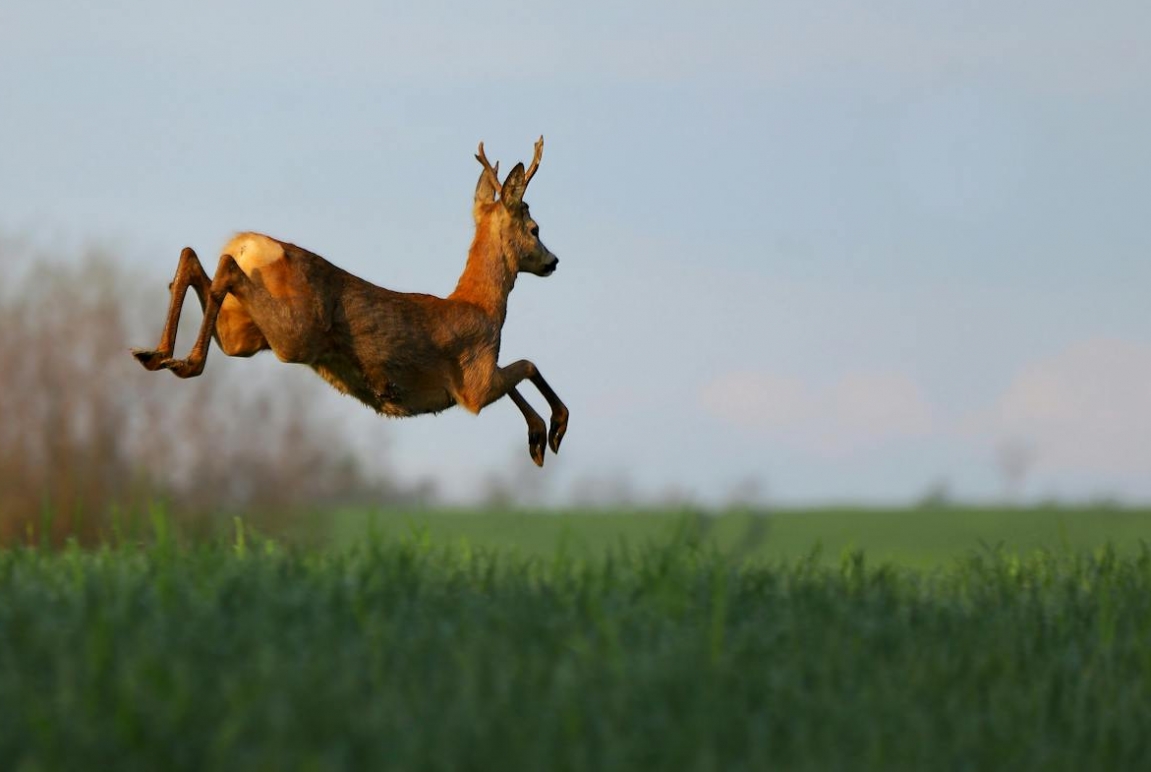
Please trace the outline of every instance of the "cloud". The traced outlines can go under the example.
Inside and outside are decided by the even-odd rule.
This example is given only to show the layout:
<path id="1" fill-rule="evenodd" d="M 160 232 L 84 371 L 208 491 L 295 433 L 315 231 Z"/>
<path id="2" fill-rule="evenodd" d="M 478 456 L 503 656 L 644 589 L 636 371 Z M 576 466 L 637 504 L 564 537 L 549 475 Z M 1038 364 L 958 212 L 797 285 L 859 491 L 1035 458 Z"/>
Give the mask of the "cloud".
<path id="1" fill-rule="evenodd" d="M 709 414 L 746 431 L 754 432 L 819 455 L 840 456 L 874 448 L 893 441 L 921 436 L 930 431 L 934 422 L 933 409 L 917 384 L 907 375 L 896 372 L 850 372 L 829 386 L 818 387 L 791 376 L 762 373 L 728 373 L 710 382 L 701 393 L 702 406 Z"/>
<path id="2" fill-rule="evenodd" d="M 1051 357 L 1024 366 L 992 408 L 972 417 L 963 430 L 971 436 L 1028 442 L 1036 451 L 1037 465 L 1050 471 L 1115 475 L 1151 475 L 1151 345 L 1111 339 L 1098 339 L 1080 342 Z"/>

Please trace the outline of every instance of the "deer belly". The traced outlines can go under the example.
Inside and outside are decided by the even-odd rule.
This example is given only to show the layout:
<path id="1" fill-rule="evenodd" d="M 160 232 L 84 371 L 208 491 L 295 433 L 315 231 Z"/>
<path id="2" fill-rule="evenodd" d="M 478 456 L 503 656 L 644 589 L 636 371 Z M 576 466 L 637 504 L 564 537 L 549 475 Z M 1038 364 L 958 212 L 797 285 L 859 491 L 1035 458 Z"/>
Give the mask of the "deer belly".
<path id="1" fill-rule="evenodd" d="M 383 378 L 375 380 L 373 384 L 373 392 L 379 403 L 378 411 L 391 416 L 411 416 L 429 413 L 437 413 L 447 409 L 454 405 L 455 401 L 447 389 L 444 381 L 437 373 L 428 371 L 416 372 L 390 372 Z"/>
<path id="2" fill-rule="evenodd" d="M 320 363 L 314 364 L 313 368 L 322 378 L 339 391 L 355 398 L 380 413 L 393 417 L 405 417 L 440 412 L 454 405 L 455 401 L 439 381 L 417 377 L 376 378 L 369 383 L 359 368 L 339 359 L 328 359 Z"/>

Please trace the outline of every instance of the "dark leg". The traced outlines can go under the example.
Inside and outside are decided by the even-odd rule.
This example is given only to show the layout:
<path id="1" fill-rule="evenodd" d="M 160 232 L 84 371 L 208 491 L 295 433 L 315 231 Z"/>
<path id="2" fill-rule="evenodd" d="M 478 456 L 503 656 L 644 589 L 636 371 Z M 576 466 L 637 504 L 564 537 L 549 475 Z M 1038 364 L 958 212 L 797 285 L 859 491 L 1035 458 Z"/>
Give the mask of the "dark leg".
<path id="1" fill-rule="evenodd" d="M 536 386 L 552 408 L 551 426 L 548 439 L 551 448 L 556 454 L 567 428 L 569 412 L 566 407 L 540 374 L 534 363 L 527 360 L 520 360 L 498 370 L 488 393 L 480 402 L 480 406 L 485 406 L 507 394 L 514 394 L 513 399 L 523 412 L 525 407 L 532 409 L 514 387 L 525 379 L 530 379 Z M 525 414 L 529 422 L 529 438 L 531 429 L 531 418 Z M 538 418 L 533 409 L 532 414 Z"/>
<path id="2" fill-rule="evenodd" d="M 536 465 L 542 467 L 544 463 L 546 426 L 543 420 L 516 388 L 512 387 L 507 394 L 520 410 L 526 420 L 528 428 L 528 440 L 529 452 Z"/>
<path id="3" fill-rule="evenodd" d="M 554 453 L 558 453 L 559 447 L 567 428 L 569 412 L 564 404 L 538 371 L 533 366 L 533 373 L 528 377 L 545 398 L 552 410 L 549 438 L 550 447 Z"/>
<path id="4" fill-rule="evenodd" d="M 197 339 L 186 359 L 178 360 L 169 358 L 161 361 L 159 366 L 168 369 L 181 378 L 195 377 L 202 373 L 206 360 L 207 353 L 213 334 L 221 305 L 228 294 L 246 294 L 251 287 L 249 280 L 230 255 L 222 255 L 217 270 L 208 290 L 203 319 Z"/>
<path id="5" fill-rule="evenodd" d="M 147 369 L 153 371 L 160 369 L 163 361 L 171 358 L 174 348 L 179 319 L 187 290 L 190 286 L 194 288 L 200 301 L 202 309 L 206 307 L 206 297 L 211 283 L 192 248 L 185 248 L 181 254 L 175 276 L 170 286 L 171 297 L 168 313 L 161 337 L 159 346 L 155 350 L 133 349 L 131 354 Z"/>

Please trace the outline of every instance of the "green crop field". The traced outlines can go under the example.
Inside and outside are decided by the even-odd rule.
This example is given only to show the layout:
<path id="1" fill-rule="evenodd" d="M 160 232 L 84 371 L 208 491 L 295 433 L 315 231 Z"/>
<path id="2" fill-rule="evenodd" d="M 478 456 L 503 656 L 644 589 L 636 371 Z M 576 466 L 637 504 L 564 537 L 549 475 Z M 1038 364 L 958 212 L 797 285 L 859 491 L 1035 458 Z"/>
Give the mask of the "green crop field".
<path id="1" fill-rule="evenodd" d="M 183 542 L 158 518 L 149 532 L 123 533 L 97 549 L 13 547 L 0 551 L 0 768 L 7 770 L 402 770 L 1147 769 L 1151 764 L 1151 550 L 1140 541 L 1148 514 L 1110 511 L 970 511 L 950 512 L 815 512 L 714 518 L 646 515 L 332 515 L 336 535 L 327 545 L 291 546 L 237 530 L 218 542 Z"/>
<path id="2" fill-rule="evenodd" d="M 837 563 L 844 552 L 863 551 L 870 562 L 888 562 L 917 569 L 939 567 L 977 551 L 998 550 L 1013 554 L 1027 554 L 1039 550 L 1059 552 L 1089 552 L 1110 544 L 1123 554 L 1138 550 L 1142 541 L 1151 542 L 1151 511 L 1100 507 L 1005 508 L 1001 507 L 946 507 L 935 509 L 871 509 L 849 508 L 739 512 L 716 516 L 683 511 L 606 512 L 602 511 L 512 512 L 439 511 L 408 513 L 382 512 L 341 512 L 320 516 L 331 538 L 337 545 L 352 546 L 370 534 L 391 540 L 419 535 L 437 546 L 469 545 L 547 558 L 559 551 L 589 559 L 621 547 L 666 542 L 689 522 L 692 530 L 729 556 L 785 561 L 808 557 L 815 549 L 823 562 Z"/>

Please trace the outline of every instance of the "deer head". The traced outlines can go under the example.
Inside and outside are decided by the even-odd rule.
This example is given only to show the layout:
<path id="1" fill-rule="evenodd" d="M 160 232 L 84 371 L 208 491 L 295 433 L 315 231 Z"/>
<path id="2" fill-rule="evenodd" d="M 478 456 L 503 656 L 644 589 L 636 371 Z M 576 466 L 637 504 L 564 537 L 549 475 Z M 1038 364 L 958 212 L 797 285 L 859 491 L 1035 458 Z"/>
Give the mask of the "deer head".
<path id="1" fill-rule="evenodd" d="M 526 172 L 523 163 L 517 163 L 501 184 L 498 173 L 498 163 L 493 167 L 487 160 L 482 141 L 475 156 L 483 168 L 476 188 L 473 211 L 477 229 L 486 229 L 500 244 L 501 253 L 511 270 L 543 276 L 550 276 L 558 265 L 558 258 L 540 241 L 538 225 L 531 216 L 529 206 L 522 200 L 527 186 L 537 170 L 542 157 L 543 136 L 535 144 L 534 157 Z"/>

